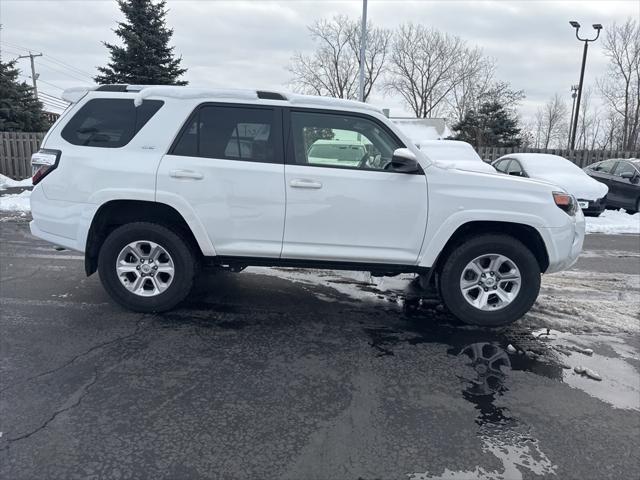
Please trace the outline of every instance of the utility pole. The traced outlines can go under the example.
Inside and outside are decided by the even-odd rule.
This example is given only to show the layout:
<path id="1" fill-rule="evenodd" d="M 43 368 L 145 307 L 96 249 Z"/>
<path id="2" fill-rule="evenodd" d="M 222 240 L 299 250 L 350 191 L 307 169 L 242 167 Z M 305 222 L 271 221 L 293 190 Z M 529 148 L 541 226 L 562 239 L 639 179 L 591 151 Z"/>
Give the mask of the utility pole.
<path id="1" fill-rule="evenodd" d="M 364 103 L 364 94 L 365 72 L 365 62 L 366 42 L 367 20 L 367 0 L 363 0 L 363 8 L 361 28 L 360 51 L 360 59 L 359 82 L 359 100 Z"/>
<path id="2" fill-rule="evenodd" d="M 38 96 L 37 83 L 36 81 L 38 77 L 35 70 L 35 65 L 34 58 L 39 57 L 43 55 L 42 53 L 36 54 L 32 54 L 30 51 L 28 55 L 18 56 L 17 59 L 26 58 L 30 58 L 30 62 L 32 75 L 31 75 L 33 83 L 34 93 L 36 100 L 38 100 Z"/>
<path id="3" fill-rule="evenodd" d="M 583 87 L 583 83 L 588 47 L 589 42 L 596 41 L 599 37 L 602 26 L 601 24 L 592 24 L 593 29 L 597 31 L 595 38 L 589 39 L 580 37 L 579 34 L 580 24 L 576 21 L 569 21 L 570 25 L 576 30 L 576 38 L 580 41 L 584 42 L 584 46 L 583 53 L 581 71 L 578 90 L 575 113 L 573 120 L 573 125 L 570 148 L 572 151 L 575 147 L 575 141 L 578 121 L 581 98 Z"/>

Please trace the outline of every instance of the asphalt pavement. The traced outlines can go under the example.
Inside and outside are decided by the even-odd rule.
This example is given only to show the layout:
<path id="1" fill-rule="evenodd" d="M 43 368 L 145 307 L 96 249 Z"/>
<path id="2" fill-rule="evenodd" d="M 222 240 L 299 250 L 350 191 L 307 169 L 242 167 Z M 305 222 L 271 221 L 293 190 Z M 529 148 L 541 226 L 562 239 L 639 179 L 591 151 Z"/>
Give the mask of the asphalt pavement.
<path id="1" fill-rule="evenodd" d="M 357 299 L 336 288 L 296 281 L 291 271 L 278 270 L 224 273 L 203 277 L 185 305 L 161 316 L 130 313 L 111 303 L 96 275 L 86 278 L 80 253 L 55 251 L 51 245 L 30 236 L 26 219 L 3 217 L 0 225 L 0 479 L 364 479 L 491 478 L 628 479 L 640 477 L 640 343 L 637 330 L 539 333 L 524 321 L 496 331 L 461 326 L 438 306 L 426 305 L 411 317 L 403 313 L 401 292 Z M 640 244 L 638 236 L 589 236 L 575 271 L 631 277 L 640 274 Z M 598 370 L 600 382 L 573 370 L 583 364 Z M 346 278 L 341 282 L 375 293 L 375 285 Z"/>

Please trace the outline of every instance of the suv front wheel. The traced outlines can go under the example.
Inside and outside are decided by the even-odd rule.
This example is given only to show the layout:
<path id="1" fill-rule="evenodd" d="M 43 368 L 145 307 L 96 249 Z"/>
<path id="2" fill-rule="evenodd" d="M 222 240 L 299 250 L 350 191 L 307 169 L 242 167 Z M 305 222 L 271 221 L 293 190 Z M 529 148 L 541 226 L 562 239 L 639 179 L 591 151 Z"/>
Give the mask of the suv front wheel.
<path id="1" fill-rule="evenodd" d="M 101 247 L 98 262 L 98 267 L 100 278 L 105 288 L 112 298 L 127 309 L 142 312 L 159 312 L 169 310 L 185 299 L 191 290 L 196 270 L 196 261 L 187 241 L 175 232 L 159 224 L 140 222 L 121 225 L 109 234 Z"/>
<path id="2" fill-rule="evenodd" d="M 440 279 L 441 295 L 447 308 L 458 318 L 466 323 L 484 326 L 501 326 L 509 324 L 523 316 L 533 305 L 538 295 L 540 287 L 540 267 L 532 252 L 517 239 L 504 235 L 491 235 L 487 234 L 468 240 L 457 247 L 446 260 L 442 269 Z"/>

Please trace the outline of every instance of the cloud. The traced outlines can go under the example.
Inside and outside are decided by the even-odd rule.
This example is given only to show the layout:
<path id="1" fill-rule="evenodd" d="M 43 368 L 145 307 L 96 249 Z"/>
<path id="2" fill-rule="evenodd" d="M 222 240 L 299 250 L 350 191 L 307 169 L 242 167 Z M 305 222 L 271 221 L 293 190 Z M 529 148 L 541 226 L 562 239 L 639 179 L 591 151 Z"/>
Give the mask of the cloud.
<path id="1" fill-rule="evenodd" d="M 426 25 L 460 36 L 471 45 L 477 45 L 498 61 L 498 77 L 527 92 L 527 100 L 523 105 L 524 114 L 529 115 L 556 92 L 564 93 L 569 101 L 569 87 L 578 80 L 582 49 L 567 21 L 579 20 L 588 32 L 592 23 L 607 24 L 640 15 L 640 4 L 635 1 L 384 1 L 369 1 L 369 19 L 377 25 L 390 28 L 409 21 Z M 361 1 L 190 1 L 168 0 L 168 24 L 174 31 L 172 43 L 189 71 L 186 76 L 192 85 L 201 86 L 284 89 L 289 77 L 286 67 L 293 52 L 314 49 L 306 27 L 316 19 L 341 14 L 357 17 L 361 11 Z M 4 60 L 25 52 L 22 47 L 45 53 L 37 62 L 42 91 L 58 96 L 62 91 L 49 85 L 64 88 L 89 80 L 86 74 L 96 74 L 95 68 L 107 62 L 107 52 L 101 41 L 118 42 L 113 30 L 122 17 L 114 1 L 4 0 L 0 3 L 2 54 Z M 590 46 L 586 83 L 591 84 L 605 72 L 607 61 L 598 42 Z M 377 93 L 372 100 L 382 106 L 392 106 L 392 113 L 400 114 L 403 107 L 399 99 Z M 21 60 L 22 73 L 29 75 L 28 61 Z M 54 59 L 73 66 L 85 74 L 56 63 Z"/>

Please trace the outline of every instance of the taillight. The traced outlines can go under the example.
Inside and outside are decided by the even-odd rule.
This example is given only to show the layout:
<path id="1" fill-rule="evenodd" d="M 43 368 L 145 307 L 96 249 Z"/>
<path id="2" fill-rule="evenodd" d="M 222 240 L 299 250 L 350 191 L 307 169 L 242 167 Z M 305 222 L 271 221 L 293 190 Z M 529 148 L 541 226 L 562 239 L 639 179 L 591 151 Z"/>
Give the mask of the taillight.
<path id="1" fill-rule="evenodd" d="M 577 203 L 573 196 L 564 192 L 553 192 L 553 197 L 556 205 L 561 209 L 571 216 L 575 215 L 577 208 Z"/>
<path id="2" fill-rule="evenodd" d="M 32 183 L 35 185 L 40 182 L 43 178 L 57 167 L 61 153 L 59 150 L 45 149 L 40 149 L 39 151 L 33 154 L 31 158 L 32 170 Z"/>

